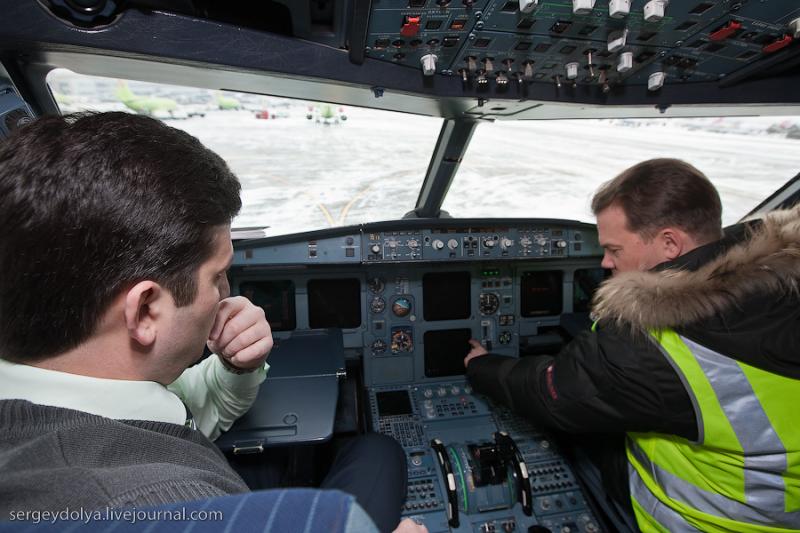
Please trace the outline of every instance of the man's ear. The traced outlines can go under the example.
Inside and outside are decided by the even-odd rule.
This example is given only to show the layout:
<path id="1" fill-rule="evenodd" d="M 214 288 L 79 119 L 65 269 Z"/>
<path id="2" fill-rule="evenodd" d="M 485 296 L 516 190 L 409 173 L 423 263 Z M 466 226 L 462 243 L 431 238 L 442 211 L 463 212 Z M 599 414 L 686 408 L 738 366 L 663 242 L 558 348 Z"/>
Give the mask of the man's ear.
<path id="1" fill-rule="evenodd" d="M 667 260 L 673 260 L 683 254 L 686 244 L 685 233 L 678 229 L 672 228 L 665 228 L 659 232 L 659 239 L 664 254 Z"/>
<path id="2" fill-rule="evenodd" d="M 164 312 L 164 298 L 169 296 L 168 292 L 163 289 L 158 283 L 147 280 L 138 283 L 128 290 L 125 296 L 124 315 L 129 337 L 144 347 L 149 347 L 154 344 L 157 334 L 157 322 Z"/>

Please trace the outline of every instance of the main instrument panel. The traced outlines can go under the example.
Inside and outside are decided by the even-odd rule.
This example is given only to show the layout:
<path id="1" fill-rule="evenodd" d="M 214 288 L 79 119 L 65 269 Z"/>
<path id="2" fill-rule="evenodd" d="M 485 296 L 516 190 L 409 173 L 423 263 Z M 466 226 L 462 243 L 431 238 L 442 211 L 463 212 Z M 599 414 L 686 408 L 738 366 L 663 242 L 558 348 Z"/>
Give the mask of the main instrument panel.
<path id="1" fill-rule="evenodd" d="M 430 531 L 481 532 L 526 530 L 594 533 L 602 527 L 556 442 L 527 421 L 475 393 L 465 379 L 464 360 L 473 338 L 495 354 L 517 357 L 521 354 L 555 353 L 566 340 L 566 317 L 587 312 L 591 295 L 606 274 L 598 267 L 601 254 L 595 227 L 574 221 L 528 220 L 422 221 L 377 224 L 239 243 L 236 247 L 232 279 L 233 290 L 264 308 L 276 338 L 287 338 L 299 331 L 323 328 L 340 328 L 346 356 L 361 361 L 366 398 L 365 419 L 372 430 L 394 437 L 407 453 L 409 486 L 403 514 L 423 521 Z"/>

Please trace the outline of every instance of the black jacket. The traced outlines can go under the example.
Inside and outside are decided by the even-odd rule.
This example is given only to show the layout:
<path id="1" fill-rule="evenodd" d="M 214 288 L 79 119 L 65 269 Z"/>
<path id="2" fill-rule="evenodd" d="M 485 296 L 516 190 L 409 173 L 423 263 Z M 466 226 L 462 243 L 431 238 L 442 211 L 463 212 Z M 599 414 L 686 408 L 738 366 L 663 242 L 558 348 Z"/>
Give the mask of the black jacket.
<path id="1" fill-rule="evenodd" d="M 475 390 L 507 405 L 545 427 L 570 433 L 653 432 L 672 434 L 694 440 L 698 434 L 696 415 L 685 386 L 657 344 L 646 335 L 648 329 L 669 327 L 688 338 L 715 351 L 765 370 L 800 380 L 800 213 L 800 208 L 770 214 L 765 220 L 731 228 L 724 239 L 701 247 L 651 271 L 620 274 L 605 282 L 594 298 L 593 311 L 599 319 L 597 330 L 579 335 L 556 356 L 517 358 L 488 355 L 471 360 L 466 372 Z"/>

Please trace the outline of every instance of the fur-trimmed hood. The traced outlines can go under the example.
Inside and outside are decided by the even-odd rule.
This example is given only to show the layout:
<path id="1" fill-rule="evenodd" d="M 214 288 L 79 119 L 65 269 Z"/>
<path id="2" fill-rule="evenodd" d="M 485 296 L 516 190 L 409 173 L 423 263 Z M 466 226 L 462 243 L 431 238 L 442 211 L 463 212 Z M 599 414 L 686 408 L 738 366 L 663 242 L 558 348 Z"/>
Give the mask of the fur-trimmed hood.
<path id="1" fill-rule="evenodd" d="M 754 226 L 743 240 L 733 245 L 720 255 L 695 270 L 672 268 L 656 271 L 622 273 L 607 281 L 598 289 L 593 300 L 593 317 L 602 320 L 613 320 L 621 324 L 648 329 L 686 326 L 707 318 L 743 303 L 749 294 L 765 293 L 797 292 L 800 285 L 800 205 L 791 209 L 772 212 L 762 219 L 763 223 Z"/>

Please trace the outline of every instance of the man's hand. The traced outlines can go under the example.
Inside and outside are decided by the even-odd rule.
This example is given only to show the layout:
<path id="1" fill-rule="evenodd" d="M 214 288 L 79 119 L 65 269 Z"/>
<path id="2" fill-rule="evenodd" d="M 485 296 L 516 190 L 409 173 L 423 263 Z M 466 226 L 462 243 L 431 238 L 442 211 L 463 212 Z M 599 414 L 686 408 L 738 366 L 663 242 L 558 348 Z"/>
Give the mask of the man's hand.
<path id="1" fill-rule="evenodd" d="M 471 339 L 468 341 L 472 348 L 465 358 L 464 363 L 465 367 L 467 367 L 470 361 L 473 359 L 487 354 L 489 352 L 480 344 L 479 340 Z"/>
<path id="2" fill-rule="evenodd" d="M 401 521 L 393 533 L 428 533 L 428 530 L 425 525 L 416 522 L 410 518 L 406 518 Z"/>
<path id="3" fill-rule="evenodd" d="M 271 329 L 266 319 L 263 309 L 253 304 L 245 297 L 239 296 L 224 299 L 220 302 L 207 344 L 209 349 L 235 368 L 243 370 L 251 370 L 263 365 L 273 345 Z"/>

